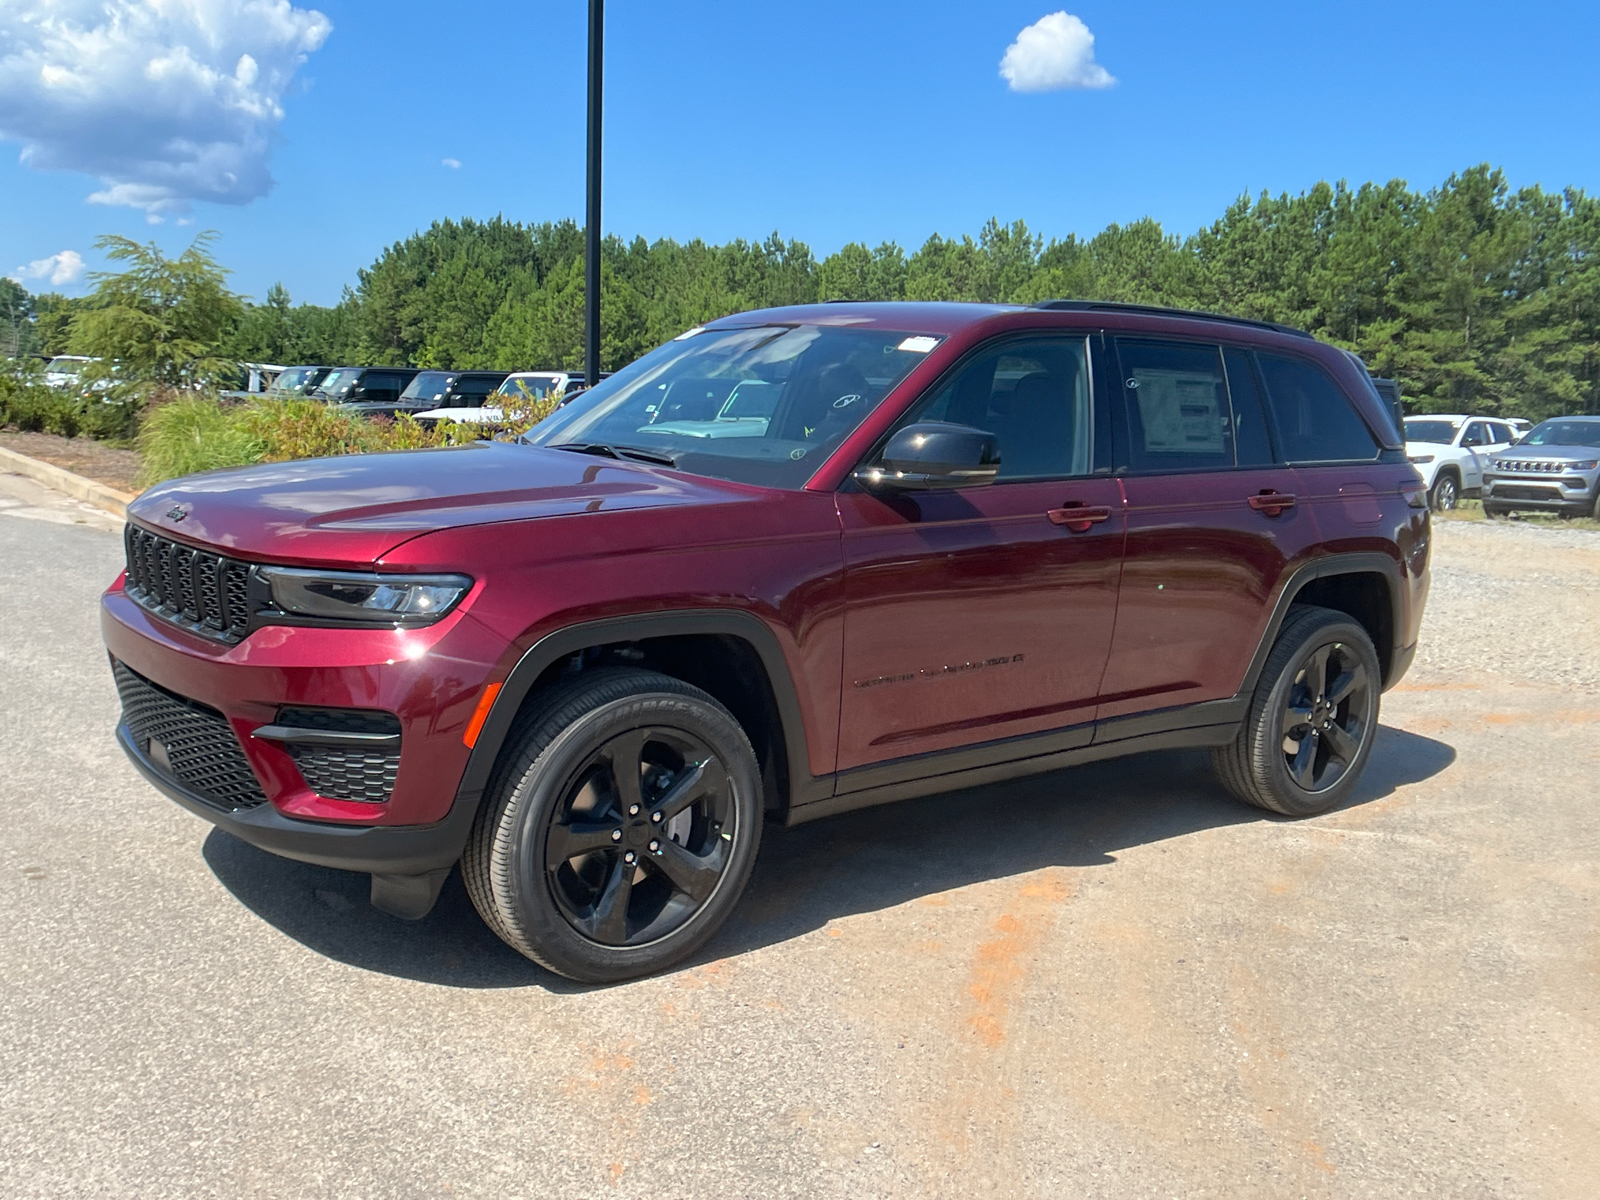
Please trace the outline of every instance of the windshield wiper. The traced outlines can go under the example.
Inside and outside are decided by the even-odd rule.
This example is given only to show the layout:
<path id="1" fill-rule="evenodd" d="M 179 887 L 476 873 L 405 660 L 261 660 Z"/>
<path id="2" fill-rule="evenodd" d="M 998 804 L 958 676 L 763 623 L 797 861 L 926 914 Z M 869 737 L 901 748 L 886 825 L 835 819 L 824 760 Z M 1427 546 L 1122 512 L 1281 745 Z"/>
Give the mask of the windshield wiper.
<path id="1" fill-rule="evenodd" d="M 672 467 L 676 466 L 676 457 L 654 450 L 607 443 L 565 443 L 553 445 L 549 448 L 588 454 L 616 459 L 630 459 Z"/>

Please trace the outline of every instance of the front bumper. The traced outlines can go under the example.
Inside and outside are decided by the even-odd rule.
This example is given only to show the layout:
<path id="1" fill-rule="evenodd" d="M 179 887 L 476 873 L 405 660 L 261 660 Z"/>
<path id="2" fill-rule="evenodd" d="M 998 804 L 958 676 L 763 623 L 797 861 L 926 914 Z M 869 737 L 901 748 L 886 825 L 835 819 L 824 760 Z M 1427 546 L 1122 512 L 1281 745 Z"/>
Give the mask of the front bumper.
<path id="1" fill-rule="evenodd" d="M 1485 503 L 1508 509 L 1555 512 L 1570 515 L 1586 515 L 1594 509 L 1598 476 L 1561 476 L 1526 474 L 1486 474 L 1481 497 Z"/>
<path id="2" fill-rule="evenodd" d="M 460 856 L 477 807 L 472 803 L 455 803 L 442 821 L 426 826 L 350 826 L 308 821 L 287 817 L 270 803 L 249 809 L 224 812 L 163 773 L 131 739 L 126 725 L 120 723 L 117 729 L 118 744 L 149 783 L 182 806 L 243 841 L 278 856 L 340 870 L 402 876 L 422 875 L 450 867 Z"/>
<path id="3" fill-rule="evenodd" d="M 192 789 L 166 759 L 166 749 L 137 743 L 124 719 L 117 738 L 136 767 L 161 791 L 190 810 L 252 844 L 285 857 L 342 869 L 408 875 L 443 869 L 459 856 L 478 797 L 459 794 L 470 751 L 462 735 L 507 646 L 463 609 L 427 629 L 385 630 L 263 626 L 232 647 L 200 638 L 147 612 L 126 595 L 119 582 L 102 599 L 102 635 L 113 658 L 157 688 L 221 714 L 261 787 L 266 802 L 232 809 Z M 387 801 L 376 803 L 322 796 L 312 789 L 288 749 L 269 735 L 253 736 L 286 706 L 380 710 L 397 716 L 400 727 L 399 765 Z"/>

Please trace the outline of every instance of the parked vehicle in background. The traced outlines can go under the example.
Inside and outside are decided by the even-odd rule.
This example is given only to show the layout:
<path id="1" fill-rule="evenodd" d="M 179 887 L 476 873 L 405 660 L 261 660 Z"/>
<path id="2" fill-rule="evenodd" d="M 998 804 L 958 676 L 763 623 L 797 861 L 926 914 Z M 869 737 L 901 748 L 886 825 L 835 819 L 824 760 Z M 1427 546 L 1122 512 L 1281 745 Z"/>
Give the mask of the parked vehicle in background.
<path id="1" fill-rule="evenodd" d="M 507 374 L 492 392 L 475 403 L 464 402 L 434 406 L 416 414 L 416 420 L 425 424 L 446 420 L 464 423 L 491 423 L 505 420 L 505 412 L 528 408 L 556 393 L 570 399 L 584 388 L 584 376 L 580 373 L 552 371 L 527 371 Z"/>
<path id="2" fill-rule="evenodd" d="M 96 358 L 77 355 L 57 355 L 50 359 L 44 370 L 44 381 L 47 386 L 59 389 L 76 389 L 81 383 L 80 377 L 84 367 L 88 364 L 100 361 Z"/>
<path id="3" fill-rule="evenodd" d="M 474 370 L 452 371 L 422 370 L 401 393 L 396 410 L 417 415 L 431 410 L 460 408 L 475 409 L 482 407 L 487 397 L 501 385 L 509 373 L 505 371 L 480 371 Z"/>
<path id="4" fill-rule="evenodd" d="M 1505 420 L 1519 440 L 1530 432 L 1533 426 L 1532 422 L 1523 418 L 1506 418 Z"/>
<path id="5" fill-rule="evenodd" d="M 330 367 L 322 366 L 301 365 L 283 368 L 265 392 L 268 397 L 280 399 L 307 397 L 323 381 L 330 371 Z"/>
<path id="6" fill-rule="evenodd" d="M 1482 488 L 1484 467 L 1490 454 L 1516 442 L 1515 434 L 1508 422 L 1495 418 L 1479 418 L 1458 414 L 1430 414 L 1407 417 L 1404 421 L 1407 454 L 1421 475 L 1428 492 L 1431 507 L 1437 511 L 1454 510 L 1463 496 L 1477 495 Z"/>
<path id="7" fill-rule="evenodd" d="M 419 372 L 417 368 L 397 367 L 341 367 L 331 370 L 310 394 L 314 398 L 338 404 L 347 409 L 365 415 L 393 415 L 402 392 Z"/>
<path id="8" fill-rule="evenodd" d="M 1600 417 L 1576 417 L 1550 418 L 1534 428 L 1514 446 L 1493 455 L 1487 465 L 1482 499 L 1485 515 L 1500 516 L 1516 511 L 1552 512 L 1565 516 L 1600 516 Z"/>
<path id="9" fill-rule="evenodd" d="M 1380 698 L 1413 661 L 1427 588 L 1430 526 L 1420 479 L 1364 369 L 1341 351 L 1285 326 L 1140 307 L 1061 300 L 1032 306 L 836 303 L 744 313 L 689 331 L 564 405 L 517 442 L 257 466 L 159 485 L 129 505 L 125 571 L 104 594 L 101 625 L 123 707 L 117 738 L 140 772 L 178 803 L 253 845 L 291 858 L 372 874 L 372 903 L 407 919 L 425 917 L 457 862 L 472 902 L 501 939 L 549 969 L 589 983 L 625 979 L 676 964 L 705 944 L 740 901 L 767 822 L 789 823 L 1150 749 L 1209 748 L 1220 782 L 1241 801 L 1292 817 L 1324 812 L 1353 795 L 1377 738 Z M 759 381 L 757 412 L 725 414 L 734 393 Z"/>

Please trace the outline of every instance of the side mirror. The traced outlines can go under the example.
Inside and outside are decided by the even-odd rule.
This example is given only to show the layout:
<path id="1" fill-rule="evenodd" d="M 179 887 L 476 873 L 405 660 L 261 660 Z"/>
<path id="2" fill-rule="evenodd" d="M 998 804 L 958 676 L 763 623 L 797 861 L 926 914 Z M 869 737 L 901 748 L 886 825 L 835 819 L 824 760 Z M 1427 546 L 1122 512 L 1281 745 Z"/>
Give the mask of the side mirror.
<path id="1" fill-rule="evenodd" d="M 858 469 L 852 476 L 868 490 L 931 490 L 978 486 L 993 483 L 1002 462 L 996 435 L 968 426 L 942 422 L 923 422 L 904 427 L 891 436 L 879 463 Z"/>

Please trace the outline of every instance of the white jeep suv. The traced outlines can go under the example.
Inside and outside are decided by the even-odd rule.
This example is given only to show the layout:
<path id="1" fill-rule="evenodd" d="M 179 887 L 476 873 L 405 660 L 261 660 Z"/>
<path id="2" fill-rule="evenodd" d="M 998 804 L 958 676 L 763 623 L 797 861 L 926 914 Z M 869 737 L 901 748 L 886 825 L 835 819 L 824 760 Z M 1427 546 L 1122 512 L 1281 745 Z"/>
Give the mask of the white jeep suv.
<path id="1" fill-rule="evenodd" d="M 1519 438 L 1509 421 L 1496 418 L 1483 418 L 1457 414 L 1428 414 L 1409 417 L 1404 420 L 1407 454 L 1421 475 L 1432 507 L 1439 512 L 1455 509 L 1462 495 L 1479 495 L 1483 484 L 1483 472 L 1490 454 L 1506 448 Z"/>

